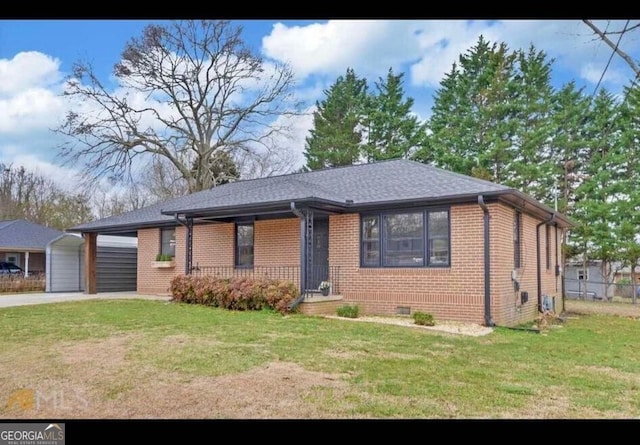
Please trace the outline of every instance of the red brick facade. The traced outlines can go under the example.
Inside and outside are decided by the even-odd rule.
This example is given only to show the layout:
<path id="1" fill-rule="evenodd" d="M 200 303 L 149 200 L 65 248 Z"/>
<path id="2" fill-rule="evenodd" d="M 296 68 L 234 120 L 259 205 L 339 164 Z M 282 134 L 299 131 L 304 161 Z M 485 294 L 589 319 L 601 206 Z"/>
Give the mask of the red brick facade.
<path id="1" fill-rule="evenodd" d="M 477 204 L 451 205 L 450 212 L 451 241 L 450 268 L 360 268 L 360 214 L 331 215 L 329 219 L 329 265 L 339 267 L 340 287 L 343 303 L 358 304 L 362 314 L 396 314 L 399 307 L 432 313 L 436 319 L 484 323 L 484 256 L 483 211 Z M 514 265 L 514 248 L 513 237 L 514 209 L 504 204 L 494 203 L 488 205 L 490 214 L 491 282 L 491 317 L 497 325 L 511 326 L 533 320 L 538 312 L 537 288 L 536 227 L 540 220 L 527 214 L 522 214 L 522 229 L 521 266 L 517 271 L 519 289 L 515 291 L 512 276 Z M 254 228 L 254 266 L 300 266 L 300 227 L 298 218 L 288 218 L 256 221 Z M 138 230 L 138 293 L 167 293 L 169 281 L 175 274 L 184 273 L 185 263 L 185 227 L 176 228 L 176 266 L 172 269 L 156 269 L 151 266 L 160 247 L 160 229 Z M 234 223 L 194 225 L 193 236 L 193 266 L 234 266 Z M 550 228 L 551 268 L 546 267 L 546 231 L 544 225 L 539 228 L 542 295 L 555 297 L 555 311 L 561 312 L 560 277 L 555 275 L 556 257 L 559 247 L 556 243 L 555 227 Z M 521 292 L 528 292 L 528 301 L 522 303 Z M 562 238 L 562 232 L 558 229 L 558 243 Z"/>

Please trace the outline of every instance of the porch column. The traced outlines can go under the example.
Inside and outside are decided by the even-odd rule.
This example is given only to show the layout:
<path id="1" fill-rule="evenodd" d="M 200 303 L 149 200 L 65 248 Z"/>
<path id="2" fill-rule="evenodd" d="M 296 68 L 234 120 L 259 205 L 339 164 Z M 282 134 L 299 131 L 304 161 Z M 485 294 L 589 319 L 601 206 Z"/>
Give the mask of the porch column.
<path id="1" fill-rule="evenodd" d="M 85 241 L 85 293 L 90 294 L 96 294 L 96 270 L 97 248 L 97 233 L 83 233 L 83 237 Z"/>
<path id="2" fill-rule="evenodd" d="M 193 225 L 193 218 L 187 218 L 185 223 L 186 231 L 186 240 L 185 247 L 186 245 L 185 254 L 185 274 L 190 275 L 192 271 L 192 261 L 193 235 L 192 231 Z"/>
<path id="3" fill-rule="evenodd" d="M 28 277 L 29 275 L 29 251 L 26 251 L 25 254 L 25 277 Z"/>

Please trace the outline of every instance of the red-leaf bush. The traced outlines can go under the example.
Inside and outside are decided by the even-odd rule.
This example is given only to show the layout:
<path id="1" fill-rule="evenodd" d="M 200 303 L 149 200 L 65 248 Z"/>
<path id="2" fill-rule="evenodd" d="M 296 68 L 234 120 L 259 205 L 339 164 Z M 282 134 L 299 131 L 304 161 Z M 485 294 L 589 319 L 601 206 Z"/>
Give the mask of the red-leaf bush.
<path id="1" fill-rule="evenodd" d="M 171 281 L 169 290 L 174 301 L 185 303 L 206 305 L 233 310 L 258 310 L 269 308 L 284 314 L 290 311 L 290 305 L 299 295 L 299 291 L 294 283 L 286 280 L 275 280 L 264 278 L 249 278 L 245 277 L 221 278 L 206 276 L 177 275 Z"/>

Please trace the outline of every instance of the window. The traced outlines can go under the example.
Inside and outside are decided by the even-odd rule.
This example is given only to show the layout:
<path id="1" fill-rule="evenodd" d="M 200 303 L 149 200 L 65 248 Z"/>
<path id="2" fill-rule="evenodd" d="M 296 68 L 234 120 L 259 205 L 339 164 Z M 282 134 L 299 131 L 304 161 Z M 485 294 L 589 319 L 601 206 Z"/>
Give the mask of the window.
<path id="1" fill-rule="evenodd" d="M 253 223 L 236 223 L 236 233 L 235 242 L 236 246 L 235 251 L 235 265 L 238 267 L 252 267 L 254 263 L 254 227 Z"/>
<path id="2" fill-rule="evenodd" d="M 546 268 L 548 271 L 551 267 L 551 228 L 550 224 L 545 226 L 546 238 Z"/>
<path id="3" fill-rule="evenodd" d="M 583 269 L 577 269 L 577 279 L 580 280 L 587 280 L 588 282 L 588 268 L 587 270 Z"/>
<path id="4" fill-rule="evenodd" d="M 363 215 L 361 219 L 361 267 L 407 267 L 450 266 L 449 210 L 431 210 L 384 212 L 377 214 Z"/>
<path id="5" fill-rule="evenodd" d="M 175 228 L 161 228 L 161 239 L 160 254 L 165 255 L 170 255 L 171 257 L 175 257 L 175 243 L 176 245 L 175 237 Z"/>
<path id="6" fill-rule="evenodd" d="M 6 253 L 6 261 L 9 263 L 16 265 L 18 265 L 19 262 L 18 257 L 19 259 L 19 254 L 17 253 Z"/>
<path id="7" fill-rule="evenodd" d="M 514 215 L 514 233 L 513 237 L 514 249 L 514 268 L 521 268 L 521 212 L 517 211 Z"/>

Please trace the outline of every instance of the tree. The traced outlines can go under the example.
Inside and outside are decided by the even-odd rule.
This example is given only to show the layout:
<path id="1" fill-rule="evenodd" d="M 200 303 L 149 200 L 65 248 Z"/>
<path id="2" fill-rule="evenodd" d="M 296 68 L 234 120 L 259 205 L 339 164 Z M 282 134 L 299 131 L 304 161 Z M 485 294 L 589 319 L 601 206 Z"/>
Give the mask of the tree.
<path id="1" fill-rule="evenodd" d="M 619 236 L 621 222 L 626 216 L 621 213 L 620 201 L 621 197 L 624 159 L 627 155 L 620 142 L 621 134 L 619 107 L 613 95 L 602 88 L 595 98 L 589 112 L 591 116 L 585 127 L 588 142 L 587 163 L 580 183 L 576 190 L 575 214 L 581 224 L 573 230 L 571 238 L 582 248 L 583 259 L 597 259 L 602 261 L 602 276 L 611 278 L 611 265 L 614 260 L 619 259 L 620 240 Z"/>
<path id="2" fill-rule="evenodd" d="M 621 107 L 620 120 L 622 128 L 621 145 L 625 150 L 626 154 L 621 166 L 623 170 L 622 181 L 622 196 L 619 202 L 620 212 L 622 216 L 620 223 L 620 253 L 622 261 L 631 268 L 632 298 L 635 304 L 637 296 L 636 285 L 636 269 L 640 261 L 640 211 L 640 165 L 640 88 L 635 83 L 625 89 L 625 100 Z"/>
<path id="3" fill-rule="evenodd" d="M 127 44 L 113 72 L 119 87 L 112 91 L 99 79 L 90 63 L 81 61 L 75 63 L 64 94 L 76 105 L 56 131 L 70 138 L 60 148 L 61 157 L 68 162 L 82 162 L 85 181 L 91 181 L 105 176 L 117 181 L 130 178 L 139 158 L 163 159 L 179 172 L 192 192 L 212 187 L 229 178 L 229 172 L 220 169 L 220 159 L 241 156 L 261 156 L 273 150 L 274 134 L 286 133 L 287 127 L 276 118 L 298 114 L 292 95 L 293 73 L 287 65 L 274 62 L 266 63 L 246 47 L 241 37 L 242 28 L 223 20 L 188 20 L 173 22 L 169 25 L 148 25 L 140 38 L 132 38 Z"/>
<path id="4" fill-rule="evenodd" d="M 63 230 L 93 219 L 87 194 L 66 192 L 53 181 L 37 173 L 28 171 L 23 166 L 15 167 L 13 165 L 0 163 L 0 220 L 13 219 L 24 219 L 38 224 Z"/>
<path id="5" fill-rule="evenodd" d="M 624 60 L 630 68 L 634 71 L 635 75 L 634 79 L 640 77 L 640 66 L 621 48 L 620 43 L 624 34 L 629 33 L 635 29 L 640 28 L 640 23 L 632 24 L 630 20 L 627 20 L 624 27 L 620 30 L 615 30 L 609 31 L 608 28 L 603 31 L 590 20 L 584 18 L 582 21 L 591 29 L 592 29 L 595 35 L 609 46 L 613 50 L 613 54 L 616 54 Z M 615 38 L 616 42 L 613 41 L 608 37 L 618 35 Z"/>
<path id="6" fill-rule="evenodd" d="M 306 169 L 312 170 L 353 164 L 359 161 L 361 155 L 362 131 L 361 127 L 368 88 L 366 80 L 358 78 L 353 69 L 348 68 L 345 76 L 339 76 L 334 84 L 324 91 L 325 99 L 316 103 L 316 109 L 313 114 L 313 127 L 310 131 L 310 135 L 306 139 L 306 145 L 304 153 L 306 160 Z"/>
<path id="7" fill-rule="evenodd" d="M 425 136 L 425 127 L 412 112 L 414 101 L 411 97 L 404 99 L 403 77 L 404 73 L 394 75 L 393 70 L 389 69 L 386 79 L 380 78 L 376 85 L 377 93 L 370 97 L 366 109 L 365 125 L 366 131 L 366 142 L 364 146 L 364 150 L 366 157 L 369 162 L 380 160 L 399 158 L 409 158 L 414 151 L 422 147 Z"/>
<path id="8" fill-rule="evenodd" d="M 509 176 L 510 166 L 513 160 L 512 138 L 515 112 L 513 85 L 515 54 L 509 52 L 506 44 L 491 44 L 481 36 L 475 46 L 460 56 L 458 61 L 445 76 L 436 93 L 432 116 L 428 123 L 429 134 L 425 147 L 416 153 L 415 159 L 424 162 L 432 162 L 440 167 L 460 173 L 503 183 Z"/>

